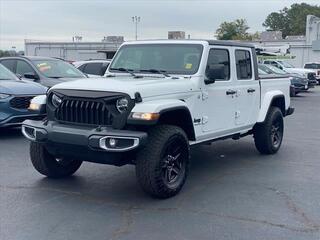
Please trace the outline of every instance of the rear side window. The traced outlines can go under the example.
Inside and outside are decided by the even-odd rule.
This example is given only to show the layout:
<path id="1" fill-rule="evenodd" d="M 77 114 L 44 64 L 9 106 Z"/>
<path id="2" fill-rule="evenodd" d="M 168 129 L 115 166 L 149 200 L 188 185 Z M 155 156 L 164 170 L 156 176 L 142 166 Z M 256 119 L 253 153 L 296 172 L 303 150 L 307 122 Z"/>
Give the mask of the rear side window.
<path id="1" fill-rule="evenodd" d="M 97 75 L 101 75 L 101 73 L 102 63 L 88 63 L 83 69 L 82 71 L 87 74 Z"/>
<path id="2" fill-rule="evenodd" d="M 209 69 L 215 69 L 217 72 L 220 68 L 221 70 L 221 72 L 219 78 L 215 80 L 218 81 L 222 81 L 229 80 L 230 78 L 230 64 L 229 51 L 226 49 L 211 49 L 209 53 L 207 66 L 206 69 L 206 75 L 208 78 L 208 73 Z"/>
<path id="3" fill-rule="evenodd" d="M 244 50 L 236 50 L 235 52 L 236 64 L 237 76 L 238 80 L 245 80 L 252 79 L 252 63 L 251 58 L 250 51 Z"/>
<path id="4" fill-rule="evenodd" d="M 1 63 L 3 65 L 12 72 L 16 73 L 15 72 L 15 66 L 16 60 L 10 59 L 6 60 L 2 60 Z"/>
<path id="5" fill-rule="evenodd" d="M 305 68 L 310 69 L 320 69 L 320 64 L 312 63 L 314 64 L 305 64 Z"/>
<path id="6" fill-rule="evenodd" d="M 32 67 L 27 63 L 25 61 L 19 60 L 18 59 L 16 69 L 16 73 L 21 75 L 22 76 L 27 73 L 34 73 L 34 71 Z"/>

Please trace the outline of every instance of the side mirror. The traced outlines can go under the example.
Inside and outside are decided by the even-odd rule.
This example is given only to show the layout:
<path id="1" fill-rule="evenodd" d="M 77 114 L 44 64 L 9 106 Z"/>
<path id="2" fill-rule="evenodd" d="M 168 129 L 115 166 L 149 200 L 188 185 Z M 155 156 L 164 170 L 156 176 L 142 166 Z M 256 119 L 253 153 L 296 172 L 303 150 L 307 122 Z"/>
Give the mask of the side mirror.
<path id="1" fill-rule="evenodd" d="M 205 84 L 210 84 L 214 83 L 217 79 L 224 80 L 226 76 L 225 77 L 224 66 L 223 64 L 211 64 L 213 65 L 208 65 L 206 71 L 206 75 Z"/>
<path id="2" fill-rule="evenodd" d="M 37 76 L 35 73 L 29 72 L 31 73 L 26 73 L 22 76 L 24 76 L 24 78 L 35 80 L 39 80 L 38 74 Z"/>

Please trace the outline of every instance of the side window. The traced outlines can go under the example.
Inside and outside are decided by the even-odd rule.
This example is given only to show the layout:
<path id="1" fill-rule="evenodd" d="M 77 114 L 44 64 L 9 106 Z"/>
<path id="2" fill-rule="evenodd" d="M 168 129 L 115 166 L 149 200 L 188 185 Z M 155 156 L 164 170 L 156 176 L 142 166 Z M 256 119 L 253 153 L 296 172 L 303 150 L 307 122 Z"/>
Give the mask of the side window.
<path id="1" fill-rule="evenodd" d="M 87 74 L 100 75 L 101 75 L 101 71 L 102 63 L 89 63 L 84 67 L 83 72 Z"/>
<path id="2" fill-rule="evenodd" d="M 3 65 L 11 71 L 15 73 L 15 66 L 16 60 L 10 59 L 6 60 L 2 60 L 0 63 Z"/>
<path id="3" fill-rule="evenodd" d="M 252 78 L 252 63 L 251 58 L 250 51 L 244 50 L 236 50 L 235 52 L 236 64 L 237 76 L 238 80 L 247 80 Z"/>
<path id="4" fill-rule="evenodd" d="M 31 66 L 27 63 L 26 62 L 21 60 L 17 60 L 16 73 L 21 75 L 22 76 L 27 73 L 33 73 L 35 72 Z"/>
<path id="5" fill-rule="evenodd" d="M 213 77 L 209 75 L 215 74 L 214 75 L 214 79 L 217 81 L 225 81 L 230 79 L 230 62 L 229 51 L 226 49 L 210 49 L 206 69 L 206 77 L 210 79 Z"/>
<path id="6" fill-rule="evenodd" d="M 87 64 L 84 64 L 80 66 L 79 65 L 78 70 L 79 70 L 83 72 L 83 71 Z"/>

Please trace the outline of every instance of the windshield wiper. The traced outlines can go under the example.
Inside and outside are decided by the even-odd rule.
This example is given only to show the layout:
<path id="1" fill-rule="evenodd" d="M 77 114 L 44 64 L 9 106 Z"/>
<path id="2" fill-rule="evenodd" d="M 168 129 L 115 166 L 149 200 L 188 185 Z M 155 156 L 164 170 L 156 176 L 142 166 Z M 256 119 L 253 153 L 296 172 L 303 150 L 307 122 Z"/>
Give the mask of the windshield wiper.
<path id="1" fill-rule="evenodd" d="M 136 75 L 134 74 L 132 69 L 120 68 L 112 68 L 109 70 L 115 70 L 128 73 L 133 76 L 136 77 Z"/>
<path id="2" fill-rule="evenodd" d="M 140 72 L 145 72 L 156 73 L 164 75 L 166 77 L 170 77 L 170 75 L 165 72 L 167 71 L 154 69 L 149 69 L 147 70 L 140 70 Z"/>

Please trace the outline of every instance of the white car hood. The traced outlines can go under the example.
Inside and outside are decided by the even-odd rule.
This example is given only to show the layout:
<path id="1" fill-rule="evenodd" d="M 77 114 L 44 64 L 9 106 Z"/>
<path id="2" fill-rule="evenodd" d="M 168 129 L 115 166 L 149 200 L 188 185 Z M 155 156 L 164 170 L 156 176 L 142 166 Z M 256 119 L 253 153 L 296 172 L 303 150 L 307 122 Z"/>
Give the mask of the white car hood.
<path id="1" fill-rule="evenodd" d="M 126 93 L 133 99 L 137 91 L 141 94 L 142 98 L 159 96 L 164 95 L 191 92 L 194 88 L 193 84 L 189 78 L 185 78 L 181 77 L 177 79 L 158 77 L 152 77 L 134 78 L 130 76 L 115 76 L 117 77 L 90 78 L 67 82 L 55 85 L 52 89 L 61 89 L 78 90 L 101 91 L 117 92 Z"/>
<path id="2" fill-rule="evenodd" d="M 300 68 L 286 68 L 286 71 L 290 73 L 306 74 L 310 73 L 314 73 L 314 71 L 308 69 Z"/>

